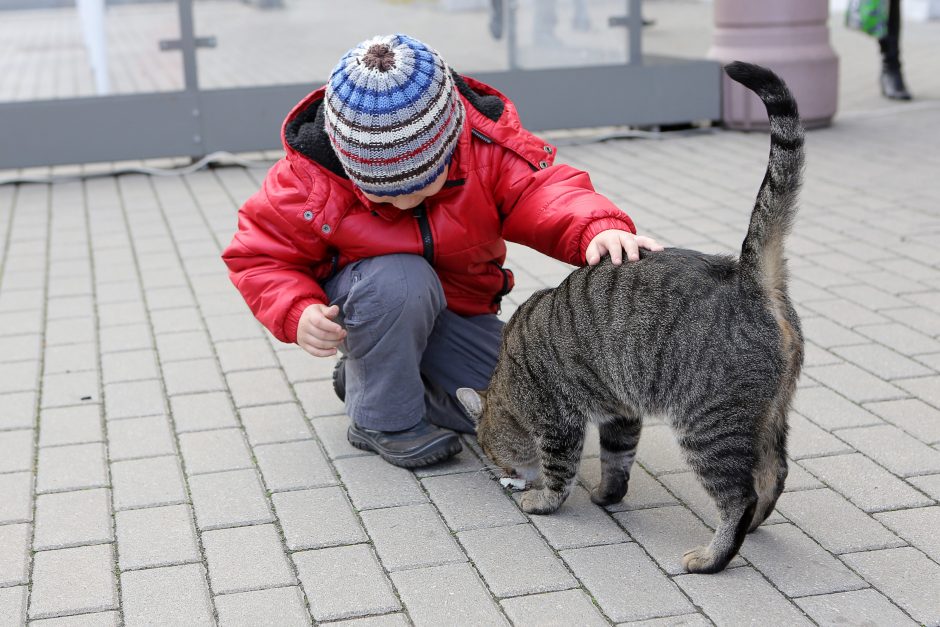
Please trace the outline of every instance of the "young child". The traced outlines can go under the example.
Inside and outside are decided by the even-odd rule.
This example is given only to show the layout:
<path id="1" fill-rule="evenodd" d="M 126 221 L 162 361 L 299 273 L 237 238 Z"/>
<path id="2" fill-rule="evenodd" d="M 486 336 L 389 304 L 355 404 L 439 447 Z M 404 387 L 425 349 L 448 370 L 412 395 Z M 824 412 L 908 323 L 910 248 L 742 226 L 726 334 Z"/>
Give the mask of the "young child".
<path id="1" fill-rule="evenodd" d="M 343 56 L 326 85 L 307 96 L 288 115 L 281 134 L 287 155 L 272 167 L 261 189 L 240 208 L 238 231 L 223 255 L 232 280 L 257 318 L 281 341 L 295 343 L 316 357 L 344 354 L 334 373 L 334 386 L 352 422 L 347 432 L 350 443 L 403 467 L 425 466 L 448 458 L 462 449 L 456 431 L 473 432 L 473 426 L 454 399 L 457 387 L 486 388 L 497 358 L 502 322 L 497 319 L 501 298 L 513 288 L 513 274 L 503 266 L 507 240 L 521 243 L 573 265 L 596 264 L 607 253 L 615 263 L 638 259 L 638 248 L 661 249 L 651 238 L 637 237 L 632 220 L 609 200 L 595 192 L 587 174 L 565 165 L 553 165 L 556 148 L 523 129 L 513 103 L 489 86 L 454 73 L 434 50 L 406 35 L 388 35 L 364 41 Z"/>

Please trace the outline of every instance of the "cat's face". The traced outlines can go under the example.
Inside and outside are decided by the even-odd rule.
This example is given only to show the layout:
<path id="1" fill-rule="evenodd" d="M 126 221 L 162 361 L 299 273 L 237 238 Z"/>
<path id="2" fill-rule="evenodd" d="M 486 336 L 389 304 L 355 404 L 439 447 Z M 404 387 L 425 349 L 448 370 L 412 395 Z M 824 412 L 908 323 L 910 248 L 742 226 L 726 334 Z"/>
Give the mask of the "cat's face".
<path id="1" fill-rule="evenodd" d="M 485 454 L 510 477 L 521 477 L 531 484 L 539 477 L 539 463 L 536 444 L 531 436 L 507 410 L 494 402 L 487 402 L 487 396 L 485 391 L 478 392 L 468 388 L 460 388 L 457 392 L 458 399 L 476 423 L 477 438 Z"/>

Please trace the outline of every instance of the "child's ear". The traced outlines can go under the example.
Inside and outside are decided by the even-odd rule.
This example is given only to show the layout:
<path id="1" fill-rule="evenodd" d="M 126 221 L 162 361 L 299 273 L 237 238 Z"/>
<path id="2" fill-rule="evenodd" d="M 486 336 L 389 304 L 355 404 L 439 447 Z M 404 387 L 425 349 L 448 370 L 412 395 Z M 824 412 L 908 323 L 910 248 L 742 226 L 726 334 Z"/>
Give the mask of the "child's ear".
<path id="1" fill-rule="evenodd" d="M 460 402 L 469 416 L 473 419 L 474 423 L 478 422 L 482 415 L 483 411 L 483 406 L 486 390 L 478 392 L 470 388 L 459 388 L 457 391 L 457 397 Z"/>

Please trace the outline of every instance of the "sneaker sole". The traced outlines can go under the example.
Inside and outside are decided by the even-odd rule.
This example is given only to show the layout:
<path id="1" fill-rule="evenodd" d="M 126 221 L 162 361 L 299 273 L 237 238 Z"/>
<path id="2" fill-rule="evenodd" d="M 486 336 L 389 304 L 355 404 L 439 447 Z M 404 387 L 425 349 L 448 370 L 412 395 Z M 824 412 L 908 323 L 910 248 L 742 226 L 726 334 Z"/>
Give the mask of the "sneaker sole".
<path id="1" fill-rule="evenodd" d="M 389 463 L 404 468 L 416 468 L 430 465 L 444 461 L 462 451 L 462 445 L 459 439 L 447 437 L 431 441 L 416 451 L 397 455 L 383 451 L 370 444 L 367 440 L 348 430 L 347 437 L 350 444 L 358 449 L 376 453 Z M 435 451 L 422 456 L 421 452 L 440 445 L 447 440 L 451 440 L 450 444 L 441 450 Z"/>

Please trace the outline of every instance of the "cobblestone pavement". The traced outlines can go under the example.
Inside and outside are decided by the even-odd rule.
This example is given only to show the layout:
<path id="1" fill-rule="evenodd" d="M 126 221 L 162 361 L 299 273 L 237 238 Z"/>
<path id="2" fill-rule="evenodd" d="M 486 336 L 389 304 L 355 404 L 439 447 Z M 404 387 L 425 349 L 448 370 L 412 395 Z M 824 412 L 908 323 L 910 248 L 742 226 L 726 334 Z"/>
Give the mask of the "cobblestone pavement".
<path id="1" fill-rule="evenodd" d="M 222 168 L 181 177 L 115 176 L 0 189 L 0 625 L 301 624 L 358 619 L 353 625 L 575 624 L 940 624 L 940 248 L 939 78 L 920 69 L 913 87 L 922 98 L 911 105 L 884 105 L 873 92 L 874 58 L 843 53 L 843 75 L 870 82 L 851 82 L 857 106 L 831 128 L 809 133 L 807 177 L 800 216 L 788 245 L 793 289 L 808 340 L 805 370 L 791 418 L 791 473 L 775 515 L 746 541 L 731 569 L 711 577 L 683 574 L 678 557 L 709 534 L 716 513 L 681 459 L 667 426 L 647 424 L 627 499 L 604 511 L 586 498 L 599 473 L 596 441 L 588 445 L 578 487 L 556 516 L 526 516 L 492 478 L 471 439 L 456 461 L 416 472 L 395 469 L 345 442 L 346 418 L 327 381 L 333 364 L 276 342 L 255 322 L 227 278 L 218 254 L 233 234 L 236 207 L 258 186 L 265 169 Z M 762 134 L 715 133 L 657 141 L 627 141 L 568 146 L 560 157 L 591 172 L 596 185 L 630 212 L 642 229 L 670 243 L 719 253 L 737 250 L 766 161 L 768 138 Z M 513 302 L 566 276 L 568 267 L 515 245 L 509 255 L 518 280 Z M 936 59 L 938 23 L 911 56 Z M 103 172 L 109 165 L 53 168 L 52 173 Z"/>

